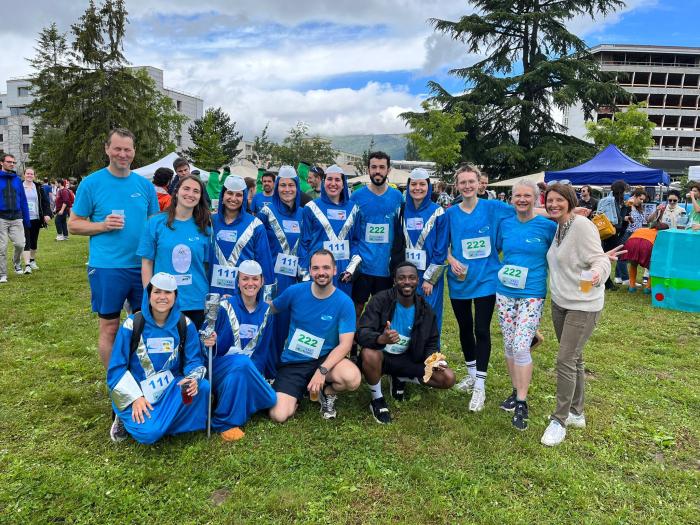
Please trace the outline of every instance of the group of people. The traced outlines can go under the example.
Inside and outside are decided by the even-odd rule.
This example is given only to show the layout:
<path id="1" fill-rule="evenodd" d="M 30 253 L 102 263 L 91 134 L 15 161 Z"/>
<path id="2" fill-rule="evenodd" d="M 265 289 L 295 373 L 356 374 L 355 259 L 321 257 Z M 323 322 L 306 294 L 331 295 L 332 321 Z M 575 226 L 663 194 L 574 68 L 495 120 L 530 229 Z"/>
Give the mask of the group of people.
<path id="1" fill-rule="evenodd" d="M 339 166 L 329 166 L 318 178 L 318 196 L 303 206 L 298 173 L 290 166 L 282 166 L 263 193 L 267 199 L 249 200 L 249 184 L 236 174 L 224 178 L 214 213 L 210 212 L 204 184 L 183 165 L 162 212 L 155 186 L 129 169 L 135 154 L 135 136 L 126 129 L 111 130 L 104 146 L 110 165 L 85 177 L 79 186 L 68 223 L 70 233 L 90 236 L 88 270 L 92 308 L 99 316 L 98 350 L 106 372 L 115 417 L 109 434 L 116 441 L 131 437 L 148 444 L 164 436 L 206 428 L 209 396 L 213 398 L 210 424 L 226 441 L 243 438 L 242 427 L 254 413 L 267 410 L 271 420 L 282 423 L 292 416 L 306 397 L 319 402 L 322 418 L 335 418 L 337 394 L 358 389 L 363 375 L 371 396 L 369 408 L 377 423 L 391 423 L 392 417 L 380 380 L 388 375 L 392 399 L 404 400 L 409 382 L 443 389 L 455 387 L 472 395 L 467 407 L 474 413 L 484 409 L 491 345 L 490 322 L 496 307 L 504 339 L 505 357 L 513 388 L 501 404 L 519 431 L 528 428 L 527 394 L 532 375 L 531 348 L 540 342 L 538 330 L 549 278 L 554 328 L 558 341 L 556 408 L 541 441 L 554 446 L 564 439 L 567 427 L 585 427 L 583 349 L 601 315 L 605 283 L 616 252 L 604 253 L 594 224 L 580 215 L 573 187 L 559 183 L 546 187 L 544 208 L 538 208 L 539 187 L 526 181 L 513 187 L 512 204 L 480 197 L 480 170 L 466 163 L 455 172 L 460 199 L 447 208 L 433 201 L 428 172 L 419 168 L 410 172 L 405 198 L 387 183 L 391 160 L 385 152 L 372 152 L 367 163 L 371 184 L 350 194 L 347 178 Z M 445 279 L 468 373 L 460 382 L 440 351 Z M 132 313 L 120 324 L 122 306 L 128 305 Z M 209 370 L 205 348 L 211 349 L 213 364 Z"/>

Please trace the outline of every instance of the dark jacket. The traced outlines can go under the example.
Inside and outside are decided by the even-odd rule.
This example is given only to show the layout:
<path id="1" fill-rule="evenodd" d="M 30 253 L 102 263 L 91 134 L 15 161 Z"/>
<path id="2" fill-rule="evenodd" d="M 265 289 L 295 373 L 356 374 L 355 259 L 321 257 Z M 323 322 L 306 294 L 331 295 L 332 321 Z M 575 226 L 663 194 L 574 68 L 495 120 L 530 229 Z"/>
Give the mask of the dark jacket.
<path id="1" fill-rule="evenodd" d="M 397 303 L 397 293 L 396 288 L 392 287 L 373 296 L 367 305 L 360 319 L 357 332 L 358 343 L 361 347 L 379 350 L 384 348 L 384 345 L 378 344 L 377 339 L 383 332 L 387 322 L 392 319 Z M 422 296 L 414 294 L 415 306 L 415 315 L 408 348 L 406 354 L 414 363 L 422 363 L 429 356 L 439 350 L 438 345 L 439 337 L 436 316 L 429 305 Z"/>
<path id="2" fill-rule="evenodd" d="M 11 220 L 22 219 L 25 227 L 30 227 L 29 211 L 25 192 L 20 179 L 14 172 L 7 172 L 0 170 L 0 219 Z"/>
<path id="3" fill-rule="evenodd" d="M 42 185 L 36 182 L 33 182 L 36 188 L 39 204 L 39 211 L 38 209 L 39 220 L 41 221 L 42 227 L 45 227 L 44 217 L 52 217 L 52 211 L 51 213 L 50 203 L 43 189 Z"/>

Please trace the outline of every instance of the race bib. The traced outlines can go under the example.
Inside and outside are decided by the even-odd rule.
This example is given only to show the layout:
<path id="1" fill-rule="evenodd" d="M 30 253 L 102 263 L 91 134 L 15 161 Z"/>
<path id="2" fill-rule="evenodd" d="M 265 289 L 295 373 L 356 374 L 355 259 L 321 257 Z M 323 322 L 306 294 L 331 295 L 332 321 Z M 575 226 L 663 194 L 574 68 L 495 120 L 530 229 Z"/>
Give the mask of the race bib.
<path id="1" fill-rule="evenodd" d="M 347 216 L 346 211 L 341 209 L 328 209 L 327 212 L 327 218 L 331 220 L 342 220 L 342 221 L 346 220 Z"/>
<path id="2" fill-rule="evenodd" d="M 463 257 L 466 259 L 476 259 L 488 257 L 491 253 L 491 246 L 490 237 L 486 236 L 484 237 L 480 237 L 462 240 L 462 247 Z"/>
<path id="3" fill-rule="evenodd" d="M 246 324 L 241 324 L 239 328 L 239 335 L 241 339 L 253 339 L 257 334 L 259 328 L 258 325 Z"/>
<path id="4" fill-rule="evenodd" d="M 426 262 L 427 256 L 425 250 L 409 249 L 405 249 L 405 261 L 415 264 L 418 269 L 424 271 L 426 268 Z"/>
<path id="5" fill-rule="evenodd" d="M 313 359 L 317 359 L 319 356 L 324 343 L 325 339 L 317 337 L 312 334 L 300 329 L 296 329 L 289 345 L 289 350 Z"/>
<path id="6" fill-rule="evenodd" d="M 146 338 L 146 348 L 149 353 L 172 353 L 174 346 L 174 338 L 170 337 L 165 337 L 161 338 Z"/>
<path id="7" fill-rule="evenodd" d="M 372 224 L 368 223 L 366 227 L 365 241 L 369 243 L 389 243 L 389 224 Z"/>
<path id="8" fill-rule="evenodd" d="M 422 230 L 424 226 L 423 219 L 424 218 L 419 217 L 416 217 L 412 218 L 407 218 L 406 221 L 406 229 L 409 230 Z"/>
<path id="9" fill-rule="evenodd" d="M 222 241 L 236 243 L 237 239 L 238 232 L 231 230 L 220 230 L 217 234 L 217 239 Z"/>
<path id="10" fill-rule="evenodd" d="M 385 346 L 385 351 L 392 354 L 401 354 L 405 353 L 408 347 L 410 341 L 410 337 L 407 337 L 403 335 L 399 334 L 400 339 L 398 343 L 389 344 Z"/>
<path id="11" fill-rule="evenodd" d="M 292 277 L 296 277 L 298 270 L 298 257 L 293 255 L 287 255 L 283 253 L 279 253 L 277 256 L 274 268 L 275 273 Z"/>
<path id="12" fill-rule="evenodd" d="M 214 264 L 212 272 L 211 286 L 220 288 L 235 289 L 237 285 L 235 285 L 238 269 L 235 267 L 230 267 Z"/>
<path id="13" fill-rule="evenodd" d="M 520 266 L 510 265 L 505 265 L 498 271 L 498 278 L 503 285 L 512 288 L 521 289 L 525 288 L 528 271 L 528 268 Z"/>
<path id="14" fill-rule="evenodd" d="M 169 385 L 174 381 L 174 377 L 170 370 L 166 370 L 153 375 L 145 379 L 140 382 L 141 389 L 147 401 L 152 404 L 157 403 Z"/>
<path id="15" fill-rule="evenodd" d="M 345 240 L 343 241 L 325 241 L 323 244 L 323 248 L 331 252 L 336 260 L 348 260 L 350 257 L 349 241 Z"/>
<path id="16" fill-rule="evenodd" d="M 282 225 L 284 232 L 291 233 L 300 233 L 300 228 L 299 223 L 298 221 L 284 220 L 283 219 L 282 224 Z"/>
<path id="17" fill-rule="evenodd" d="M 192 283 L 192 275 L 190 274 L 176 274 L 175 276 L 176 282 L 178 286 L 184 286 L 191 285 Z"/>

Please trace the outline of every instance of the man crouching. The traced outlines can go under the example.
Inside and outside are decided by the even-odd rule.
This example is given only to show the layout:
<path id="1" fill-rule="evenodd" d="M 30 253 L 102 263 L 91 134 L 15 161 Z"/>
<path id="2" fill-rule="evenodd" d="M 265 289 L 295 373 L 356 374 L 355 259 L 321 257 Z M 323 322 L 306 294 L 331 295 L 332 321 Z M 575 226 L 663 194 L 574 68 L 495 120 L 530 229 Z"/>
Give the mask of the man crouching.
<path id="1" fill-rule="evenodd" d="M 424 383 L 425 360 L 438 350 L 439 336 L 435 314 L 423 297 L 415 294 L 419 278 L 416 266 L 409 262 L 402 262 L 396 268 L 393 288 L 379 293 L 372 297 L 359 321 L 358 332 L 358 341 L 361 347 L 362 370 L 371 392 L 370 409 L 377 423 L 386 424 L 391 423 L 391 416 L 381 389 L 381 377 L 385 374 L 390 376 L 392 397 L 398 401 L 404 400 L 405 382 L 411 382 L 441 389 L 449 389 L 455 384 L 455 373 L 442 362 L 438 362 L 429 380 Z"/>

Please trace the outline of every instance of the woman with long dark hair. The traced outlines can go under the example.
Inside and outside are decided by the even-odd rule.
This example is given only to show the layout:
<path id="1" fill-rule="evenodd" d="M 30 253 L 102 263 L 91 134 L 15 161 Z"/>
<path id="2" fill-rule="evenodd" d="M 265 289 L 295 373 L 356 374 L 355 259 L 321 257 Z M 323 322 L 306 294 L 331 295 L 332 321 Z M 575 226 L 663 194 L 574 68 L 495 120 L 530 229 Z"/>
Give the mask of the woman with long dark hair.
<path id="1" fill-rule="evenodd" d="M 628 226 L 626 219 L 624 196 L 627 185 L 624 180 L 616 180 L 611 185 L 611 193 L 599 201 L 598 205 L 597 212 L 605 214 L 615 228 L 615 234 L 612 236 L 602 241 L 602 247 L 605 252 L 609 251 L 624 243 L 623 238 Z M 616 265 L 615 272 L 615 276 L 616 284 L 621 284 L 629 280 L 626 264 L 622 263 Z M 615 288 L 609 277 L 605 284 L 605 288 Z"/>
<path id="2" fill-rule="evenodd" d="M 154 273 L 165 272 L 174 275 L 178 285 L 179 305 L 184 314 L 192 320 L 199 330 L 204 320 L 204 300 L 208 290 L 207 269 L 211 231 L 211 222 L 209 210 L 204 197 L 205 187 L 198 177 L 191 175 L 180 179 L 169 206 L 162 212 L 151 217 L 142 235 L 137 253 L 142 259 L 142 279 L 145 288 Z"/>

